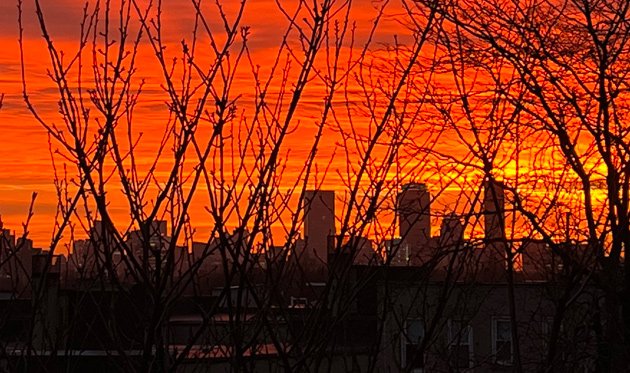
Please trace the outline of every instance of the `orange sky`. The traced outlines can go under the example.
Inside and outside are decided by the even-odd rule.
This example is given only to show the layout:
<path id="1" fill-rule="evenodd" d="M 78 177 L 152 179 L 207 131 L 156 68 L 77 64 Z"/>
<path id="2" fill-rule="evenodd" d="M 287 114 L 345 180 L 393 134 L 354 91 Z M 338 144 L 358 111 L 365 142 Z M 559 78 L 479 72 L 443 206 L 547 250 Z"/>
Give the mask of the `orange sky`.
<path id="1" fill-rule="evenodd" d="M 0 46 L 3 52 L 0 56 L 0 92 L 4 94 L 4 106 L 0 113 L 0 211 L 5 226 L 20 232 L 21 224 L 25 219 L 32 192 L 38 192 L 34 216 L 29 229 L 36 244 L 44 246 L 50 239 L 56 203 L 51 162 L 46 133 L 27 110 L 22 99 L 18 39 L 17 2 L 8 0 L 0 2 Z M 29 94 L 39 111 L 46 117 L 55 118 L 57 94 L 46 72 L 50 65 L 36 21 L 32 1 L 27 1 L 24 5 L 26 68 Z M 148 159 L 155 153 L 164 124 L 164 97 L 159 86 L 162 80 L 148 49 L 141 51 L 138 76 L 146 80 L 141 104 L 136 113 L 138 131 L 144 132 L 142 143 Z M 264 70 L 273 60 L 287 22 L 272 1 L 253 0 L 247 4 L 242 24 L 251 27 L 250 47 L 256 63 Z M 46 21 L 57 47 L 69 51 L 76 50 L 78 33 L 84 0 L 42 0 Z M 179 41 L 190 36 L 193 8 L 189 0 L 165 0 L 164 22 L 169 48 L 179 48 Z M 357 42 L 363 41 L 376 14 L 375 7 L 380 4 L 369 0 L 355 1 L 352 17 L 357 26 Z M 395 34 L 403 38 L 410 33 L 396 22 L 395 17 L 400 10 L 399 5 L 393 1 L 387 12 L 389 16 L 379 27 L 376 43 L 391 43 Z M 313 91 L 307 91 L 299 114 L 303 127 L 312 129 L 321 109 L 321 95 Z M 298 168 L 301 156 L 310 149 L 310 142 L 292 140 L 291 161 Z M 250 73 L 237 83 L 245 95 L 253 93 Z M 323 143 L 321 149 L 324 159 L 328 159 L 337 145 L 333 141 Z M 237 2 L 227 1 L 227 11 Z"/>
<path id="2" fill-rule="evenodd" d="M 33 118 L 22 101 L 16 1 L 0 1 L 0 46 L 4 52 L 0 54 L 0 92 L 5 94 L 4 106 L 0 113 L 0 212 L 6 227 L 20 231 L 33 191 L 38 193 L 34 217 L 29 228 L 36 245 L 48 246 L 54 221 L 56 199 L 51 161 L 46 132 Z M 144 134 L 138 152 L 141 166 L 147 166 L 157 151 L 165 123 L 165 96 L 160 84 L 164 81 L 148 46 L 144 42 L 139 53 L 137 80 L 144 79 L 145 84 L 135 116 L 134 129 Z M 50 65 L 36 21 L 32 1 L 27 1 L 24 7 L 26 70 L 29 95 L 41 115 L 58 123 L 57 108 L 57 93 L 46 72 Z M 274 1 L 252 0 L 247 3 L 242 24 L 251 27 L 249 46 L 254 64 L 260 65 L 262 77 L 268 74 L 287 24 Z M 296 118 L 297 131 L 288 138 L 287 168 L 282 177 L 290 182 L 296 177 L 310 148 L 322 107 L 322 82 L 315 79 L 306 90 Z M 47 24 L 57 47 L 67 51 L 75 51 L 84 0 L 41 0 Z M 410 42 L 410 32 L 404 25 L 407 21 L 399 0 L 392 0 L 387 6 L 371 47 L 376 62 L 380 56 L 384 65 L 393 64 L 397 61 L 383 50 L 397 39 L 402 45 Z M 167 52 L 177 57 L 181 39 L 189 41 L 194 11 L 189 0 L 163 0 L 165 8 L 163 23 Z M 326 129 L 317 163 L 323 168 L 331 161 L 331 170 L 340 170 L 341 174 L 330 173 L 324 183 L 324 187 L 340 189 L 347 169 L 346 156 L 340 149 L 340 138 L 333 124 Z M 377 8 L 387 2 L 370 0 L 358 0 L 353 2 L 350 16 L 356 26 L 355 54 L 364 42 L 377 13 Z M 339 122 L 349 130 L 348 121 L 352 119 L 356 129 L 368 133 L 371 124 L 359 105 L 345 113 L 346 99 L 352 104 L 361 96 L 360 86 L 344 87 L 350 96 L 339 95 L 337 99 Z M 431 182 L 430 190 L 438 191 L 444 187 L 444 175 L 455 172 L 447 162 L 420 170 L 402 153 L 402 162 L 406 164 L 406 179 Z M 244 69 L 236 75 L 235 90 L 242 95 L 242 108 L 250 107 L 254 96 L 251 70 Z M 446 154 L 463 156 L 467 153 L 457 138 L 452 134 L 440 137 L 438 148 Z M 436 210 L 445 210 L 460 188 L 476 186 L 478 175 L 468 173 L 451 191 L 453 195 L 445 202 L 434 205 Z M 419 121 L 414 124 L 413 136 L 419 145 L 430 138 L 430 124 Z M 423 75 L 419 72 L 414 78 L 415 87 L 405 93 L 407 100 L 418 100 L 422 93 Z M 513 174 L 517 166 L 508 159 L 498 159 L 504 172 Z M 111 207 L 121 217 L 128 216 L 122 203 Z M 236 1 L 225 1 L 227 13 L 232 17 Z M 193 205 L 193 212 L 203 216 L 204 202 Z M 371 84 L 387 86 L 388 79 L 376 80 Z M 58 170 L 63 168 L 63 158 L 56 157 Z M 217 19 L 210 17 L 212 27 L 218 27 Z M 447 93 L 449 82 L 445 82 L 441 88 Z M 375 96 L 379 94 L 379 87 L 373 87 Z M 68 163 L 69 174 L 76 170 Z M 407 157 L 414 158 L 414 152 L 410 150 Z M 200 48 L 200 56 L 208 55 Z M 429 57 L 432 51 L 429 47 L 426 52 Z M 293 4 L 290 0 L 281 4 Z M 270 91 L 277 94 L 279 88 Z M 281 57 L 286 58 L 286 50 Z"/>

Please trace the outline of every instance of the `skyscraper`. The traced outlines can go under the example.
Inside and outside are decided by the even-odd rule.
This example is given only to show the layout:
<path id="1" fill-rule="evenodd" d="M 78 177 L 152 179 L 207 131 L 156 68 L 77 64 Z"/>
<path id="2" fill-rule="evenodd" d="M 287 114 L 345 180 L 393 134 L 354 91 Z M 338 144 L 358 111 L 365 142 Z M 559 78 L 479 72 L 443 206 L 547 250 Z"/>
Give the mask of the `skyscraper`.
<path id="1" fill-rule="evenodd" d="M 483 208 L 485 232 L 485 238 L 491 241 L 502 240 L 505 236 L 505 212 L 504 190 L 496 181 L 484 180 L 484 203 Z"/>
<path id="2" fill-rule="evenodd" d="M 506 268 L 506 255 L 505 226 L 505 206 L 504 189 L 496 180 L 484 180 L 484 197 L 483 208 L 485 237 L 486 243 L 482 254 L 484 271 L 490 279 L 495 279 L 501 276 Z"/>
<path id="3" fill-rule="evenodd" d="M 306 251 L 305 259 L 311 262 L 327 263 L 328 249 L 328 237 L 335 234 L 335 196 L 334 191 L 315 190 L 305 191 L 304 208 L 304 237 L 306 244 Z"/>
<path id="4" fill-rule="evenodd" d="M 402 191 L 398 194 L 397 203 L 397 211 L 399 222 L 399 234 L 401 238 L 401 247 L 408 247 L 409 255 L 410 264 L 418 264 L 414 262 L 420 260 L 422 252 L 428 250 L 431 234 L 430 198 L 430 194 L 425 184 L 417 183 L 410 183 L 402 186 Z"/>
<path id="5" fill-rule="evenodd" d="M 463 238 L 464 232 L 464 227 L 462 223 L 461 219 L 459 215 L 453 212 L 444 216 L 442 220 L 440 231 L 440 246 L 448 247 L 460 244 Z"/>

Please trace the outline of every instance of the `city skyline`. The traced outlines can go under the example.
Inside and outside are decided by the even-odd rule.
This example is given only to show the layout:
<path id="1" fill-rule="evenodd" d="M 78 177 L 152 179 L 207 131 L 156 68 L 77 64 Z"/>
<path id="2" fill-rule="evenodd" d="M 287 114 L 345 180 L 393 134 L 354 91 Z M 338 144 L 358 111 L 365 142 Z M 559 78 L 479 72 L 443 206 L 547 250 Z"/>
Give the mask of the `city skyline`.
<path id="1" fill-rule="evenodd" d="M 475 373 L 624 372 L 630 367 L 630 127 L 630 0 L 228 0 L 3 0 L 0 9 L 0 159 L 0 326 L 0 369 L 29 372 L 91 370 L 154 373 L 199 371 L 264 372 Z"/>
<path id="2" fill-rule="evenodd" d="M 30 223 L 30 237 L 43 246 L 51 239 L 54 216 L 57 206 L 52 159 L 60 177 L 63 167 L 68 167 L 70 182 L 74 177 L 71 164 L 61 154 L 65 151 L 54 143 L 49 146 L 46 132 L 27 110 L 22 95 L 19 38 L 19 28 L 17 24 L 17 7 L 8 1 L 1 5 L 0 45 L 7 51 L 0 61 L 3 82 L 0 91 L 4 96 L 0 119 L 3 126 L 3 135 L 0 141 L 0 156 L 3 160 L 0 175 L 0 212 L 11 226 L 18 227 L 25 221 L 33 193 L 38 193 Z M 393 190 L 408 182 L 422 182 L 434 189 L 444 209 L 458 210 L 458 198 L 462 192 L 473 196 L 483 175 L 476 167 L 463 172 L 460 166 L 442 158 L 426 159 L 417 149 L 405 145 L 387 175 L 380 175 Z M 161 87 L 163 79 L 151 63 L 150 47 L 144 42 L 139 45 L 139 59 L 148 62 L 138 65 L 137 84 L 144 84 L 134 116 L 134 132 L 138 139 L 137 166 L 146 171 L 160 146 L 160 134 L 168 125 L 167 97 Z M 325 189 L 336 189 L 340 195 L 345 191 L 338 186 L 352 182 L 353 175 L 347 171 L 348 163 L 359 162 L 360 146 L 344 147 L 339 128 L 367 135 L 372 125 L 366 112 L 358 105 L 353 108 L 359 115 L 337 114 L 335 121 L 323 129 L 326 141 L 320 143 L 315 161 L 321 171 L 326 168 L 332 171 L 318 176 Z M 46 74 L 47 67 L 39 62 L 49 59 L 39 33 L 33 4 L 27 1 L 23 5 L 25 73 L 28 80 L 27 91 L 38 114 L 57 124 L 54 84 Z M 310 148 L 303 138 L 314 139 L 322 106 L 316 102 L 323 93 L 323 81 L 314 81 L 296 112 L 296 118 L 300 124 L 287 139 L 284 154 L 287 176 L 297 177 Z M 287 21 L 273 3 L 261 2 L 244 8 L 242 24 L 248 26 L 251 33 L 249 40 L 253 63 L 262 67 L 261 74 L 267 72 L 281 35 L 275 33 L 267 26 L 269 19 L 257 16 L 264 13 L 280 25 Z M 441 154 L 455 153 L 464 163 L 470 155 L 465 144 L 458 143 L 455 132 L 448 130 L 438 139 L 432 135 L 436 124 L 426 119 L 435 116 L 435 108 L 425 105 L 410 111 L 413 133 L 406 141 L 421 143 L 433 141 L 431 147 Z M 413 43 L 411 25 L 398 22 L 395 17 L 402 9 L 399 1 L 385 6 L 372 42 L 374 53 L 370 58 L 376 63 L 391 58 L 391 45 L 395 42 L 407 47 Z M 54 42 L 68 54 L 78 49 L 74 41 L 79 30 L 81 12 L 76 5 L 80 0 L 68 0 L 55 7 L 42 1 L 43 10 L 51 13 L 46 18 Z M 167 16 L 165 27 L 175 30 L 165 35 L 175 58 L 180 40 L 190 40 L 190 18 L 194 12 L 190 4 L 179 7 L 166 2 Z M 380 11 L 377 4 L 359 2 L 349 14 L 357 28 L 353 49 L 347 40 L 347 54 L 352 49 L 357 53 L 367 36 L 371 24 Z M 511 180 L 532 171 L 532 167 L 545 166 L 531 163 L 528 154 L 521 154 L 518 169 L 510 149 L 497 160 L 496 173 Z M 234 95 L 241 97 L 238 105 L 243 111 L 244 119 L 251 115 L 251 107 L 255 96 L 251 81 L 253 75 L 247 63 L 237 73 Z M 128 217 L 124 198 L 116 188 L 110 192 L 111 210 L 119 224 L 125 225 Z M 338 112 L 344 111 L 347 100 L 361 100 L 360 82 L 348 81 L 345 93 L 334 100 Z M 212 229 L 204 210 L 208 203 L 200 198 L 191 208 L 197 229 Z M 436 89 L 442 89 L 441 95 L 447 94 L 454 81 L 443 73 Z M 157 171 L 162 177 L 168 173 L 168 162 L 159 162 Z M 276 94 L 281 87 L 281 81 L 271 80 L 271 93 Z M 375 158 L 384 157 L 387 148 L 374 149 Z M 420 98 L 412 94 L 402 99 L 412 103 Z M 283 189 L 292 188 L 288 180 L 277 186 Z M 543 172 L 545 177 L 557 177 L 554 170 Z M 234 6 L 225 9 L 229 16 L 234 16 Z M 62 8 L 70 10 L 62 18 L 58 14 Z M 418 79 L 424 79 L 424 72 L 418 71 Z M 569 195 L 566 200 L 580 198 Z"/>
<path id="3" fill-rule="evenodd" d="M 22 98 L 22 92 L 16 4 L 4 1 L 0 6 L 0 46 L 6 51 L 0 61 L 3 82 L 0 86 L 0 93 L 4 94 L 3 108 L 0 112 L 0 121 L 3 125 L 3 135 L 0 141 L 0 156 L 3 160 L 0 175 L 0 204 L 5 220 L 15 227 L 24 222 L 32 192 L 38 192 L 38 197 L 31 226 L 31 235 L 42 244 L 50 240 L 51 223 L 56 207 L 55 200 L 54 179 L 46 134 L 32 116 L 28 114 Z M 39 63 L 47 57 L 45 46 L 41 41 L 33 4 L 25 1 L 24 8 L 25 61 L 31 96 L 38 109 L 49 119 L 55 116 L 55 100 L 53 86 L 46 74 L 46 66 Z M 136 116 L 141 118 L 135 126 L 144 134 L 140 152 L 147 160 L 139 162 L 142 167 L 150 164 L 152 155 L 159 146 L 160 136 L 153 134 L 157 128 L 161 132 L 166 124 L 168 118 L 160 114 L 168 112 L 160 86 L 163 82 L 160 71 L 155 69 L 151 63 L 144 63 L 139 68 L 139 79 L 146 79 L 144 90 Z M 272 64 L 274 52 L 282 36 L 269 27 L 269 21 L 285 26 L 286 20 L 273 3 L 259 2 L 245 7 L 243 24 L 251 27 L 251 45 L 253 56 L 262 67 Z M 42 2 L 42 6 L 49 14 L 47 20 L 55 42 L 66 51 L 76 50 L 75 41 L 81 19 L 83 0 L 66 0 L 62 2 Z M 177 48 L 181 38 L 190 38 L 190 25 L 193 20 L 194 7 L 186 1 L 179 7 L 176 2 L 166 2 L 167 20 L 165 24 L 172 31 L 167 34 L 167 41 L 173 48 Z M 366 2 L 353 11 L 353 19 L 358 22 L 360 38 L 364 36 L 377 10 Z M 382 42 L 392 42 L 394 34 L 404 39 L 411 32 L 393 22 L 391 15 L 380 33 Z M 318 110 L 315 105 L 308 104 L 301 108 L 298 114 L 308 128 L 303 133 L 307 136 L 313 136 L 314 119 Z M 290 168 L 292 173 L 298 173 L 300 166 L 299 155 L 309 151 L 298 138 L 293 138 L 291 148 L 295 158 Z M 246 66 L 238 88 L 239 94 L 244 94 L 244 100 L 251 101 L 253 91 L 250 83 L 251 77 Z M 330 143 L 320 149 L 322 166 L 329 161 L 335 145 Z M 150 48 L 143 43 L 140 57 L 151 62 Z M 308 93 L 306 101 L 315 102 L 319 97 L 317 92 Z M 233 2 L 225 8 L 234 16 Z M 338 185 L 338 180 L 325 181 L 330 186 Z M 199 209 L 195 214 L 202 215 L 204 209 Z M 120 213 L 119 218 L 124 219 L 125 215 Z M 276 90 L 281 87 L 276 81 Z M 327 131 L 328 137 L 335 134 Z"/>

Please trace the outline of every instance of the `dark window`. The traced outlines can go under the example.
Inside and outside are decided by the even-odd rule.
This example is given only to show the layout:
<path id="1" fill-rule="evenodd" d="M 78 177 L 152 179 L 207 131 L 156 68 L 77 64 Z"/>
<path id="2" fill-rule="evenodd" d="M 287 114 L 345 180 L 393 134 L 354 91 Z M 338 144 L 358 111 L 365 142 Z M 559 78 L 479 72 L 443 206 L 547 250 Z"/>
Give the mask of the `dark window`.
<path id="1" fill-rule="evenodd" d="M 512 338 L 511 323 L 509 319 L 494 319 L 493 342 L 493 347 L 496 363 L 503 365 L 512 365 Z"/>
<path id="2" fill-rule="evenodd" d="M 449 322 L 448 329 L 450 360 L 451 366 L 455 368 L 469 368 L 472 362 L 473 354 L 472 348 L 473 340 L 472 327 L 465 322 L 452 320 Z"/>
<path id="3" fill-rule="evenodd" d="M 420 349 L 421 344 L 424 337 L 424 326 L 421 320 L 413 320 L 411 319 L 406 321 L 404 332 L 402 338 L 402 360 L 404 363 L 404 367 L 410 371 L 415 372 L 419 372 L 423 370 L 424 366 L 424 353 Z"/>

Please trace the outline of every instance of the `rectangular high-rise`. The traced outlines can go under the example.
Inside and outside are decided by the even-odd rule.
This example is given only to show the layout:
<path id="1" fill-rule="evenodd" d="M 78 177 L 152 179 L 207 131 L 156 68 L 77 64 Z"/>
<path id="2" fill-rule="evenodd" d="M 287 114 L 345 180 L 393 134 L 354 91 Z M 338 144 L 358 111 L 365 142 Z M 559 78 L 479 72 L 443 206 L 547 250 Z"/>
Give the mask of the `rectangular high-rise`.
<path id="1" fill-rule="evenodd" d="M 503 186 L 495 180 L 484 180 L 484 196 L 483 207 L 485 238 L 485 244 L 482 255 L 483 273 L 490 279 L 495 280 L 501 277 L 505 271 L 507 264 L 506 257 L 507 253 L 507 249 L 505 237 L 505 199 Z"/>
<path id="2" fill-rule="evenodd" d="M 305 259 L 312 263 L 317 262 L 327 264 L 328 248 L 328 236 L 335 236 L 335 196 L 334 191 L 314 190 L 305 191 L 304 204 L 304 238 L 306 245 Z"/>
<path id="3" fill-rule="evenodd" d="M 399 234 L 401 238 L 401 246 L 408 248 L 410 264 L 420 264 L 416 262 L 422 258 L 422 252 L 428 250 L 431 236 L 430 194 L 425 184 L 417 183 L 408 183 L 403 186 L 397 197 L 397 211 L 399 222 Z"/>
<path id="4" fill-rule="evenodd" d="M 491 241 L 502 240 L 505 236 L 505 212 L 504 189 L 495 181 L 486 180 L 484 183 L 484 200 L 483 207 L 485 235 L 486 239 Z"/>
<path id="5" fill-rule="evenodd" d="M 440 248 L 453 249 L 454 246 L 461 245 L 464 237 L 464 226 L 462 222 L 461 217 L 457 214 L 453 212 L 444 216 L 441 223 L 439 244 Z"/>

